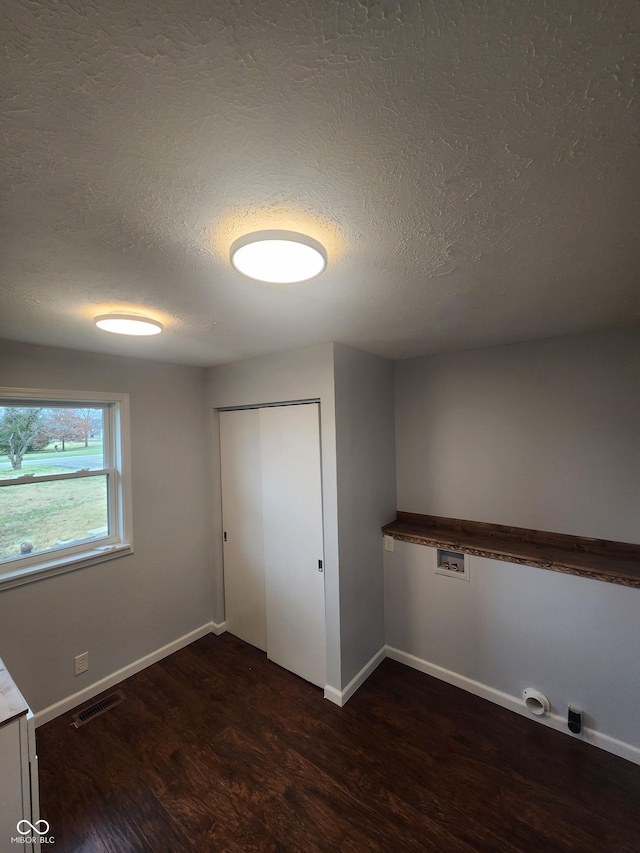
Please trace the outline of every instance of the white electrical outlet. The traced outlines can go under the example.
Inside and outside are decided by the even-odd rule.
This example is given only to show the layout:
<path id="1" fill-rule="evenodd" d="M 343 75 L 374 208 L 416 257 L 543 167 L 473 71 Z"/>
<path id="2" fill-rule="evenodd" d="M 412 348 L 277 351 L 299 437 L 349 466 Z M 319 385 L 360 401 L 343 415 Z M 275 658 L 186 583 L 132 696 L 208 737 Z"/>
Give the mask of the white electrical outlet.
<path id="1" fill-rule="evenodd" d="M 79 655 L 74 658 L 75 668 L 75 677 L 85 672 L 89 669 L 89 654 L 90 653 L 86 652 Z"/>
<path id="2" fill-rule="evenodd" d="M 392 552 L 394 551 L 394 537 L 388 535 L 384 535 L 384 550 Z"/>

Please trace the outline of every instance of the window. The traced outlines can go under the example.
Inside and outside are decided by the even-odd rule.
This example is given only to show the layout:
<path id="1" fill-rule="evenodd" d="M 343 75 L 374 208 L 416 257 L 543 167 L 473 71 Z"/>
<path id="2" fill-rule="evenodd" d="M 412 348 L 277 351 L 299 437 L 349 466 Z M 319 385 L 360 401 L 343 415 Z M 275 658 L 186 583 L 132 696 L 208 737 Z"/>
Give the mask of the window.
<path id="1" fill-rule="evenodd" d="M 14 586 L 132 552 L 130 483 L 128 453 L 128 395 L 0 388 L 0 588 Z"/>

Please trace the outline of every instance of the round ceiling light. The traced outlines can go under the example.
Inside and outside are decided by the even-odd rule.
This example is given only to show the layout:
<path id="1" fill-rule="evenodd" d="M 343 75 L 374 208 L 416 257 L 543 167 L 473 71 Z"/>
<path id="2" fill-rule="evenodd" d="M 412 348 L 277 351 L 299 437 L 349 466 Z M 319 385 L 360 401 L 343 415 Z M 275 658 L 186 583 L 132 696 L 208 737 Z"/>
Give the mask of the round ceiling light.
<path id="1" fill-rule="evenodd" d="M 264 282 L 286 284 L 307 281 L 317 276 L 324 271 L 327 263 L 327 254 L 321 243 L 305 235 L 295 232 L 280 230 L 267 230 L 250 233 L 239 238 L 232 244 L 230 252 L 232 267 L 247 277 Z"/>
<path id="2" fill-rule="evenodd" d="M 97 327 L 108 332 L 125 335 L 144 336 L 156 335 L 163 331 L 163 327 L 161 323 L 153 319 L 141 316 L 119 313 L 113 313 L 95 317 L 94 321 Z"/>

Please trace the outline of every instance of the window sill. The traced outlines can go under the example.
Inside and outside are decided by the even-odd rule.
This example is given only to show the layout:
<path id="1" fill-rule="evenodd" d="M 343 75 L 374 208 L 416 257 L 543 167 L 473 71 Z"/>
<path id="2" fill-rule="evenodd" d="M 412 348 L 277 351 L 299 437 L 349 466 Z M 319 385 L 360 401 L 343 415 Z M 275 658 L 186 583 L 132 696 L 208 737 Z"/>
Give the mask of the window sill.
<path id="1" fill-rule="evenodd" d="M 54 559 L 46 559 L 40 563 L 26 567 L 18 568 L 0 574 L 0 591 L 28 584 L 61 574 L 77 570 L 133 553 L 133 547 L 129 544 L 117 544 L 99 547 L 71 556 Z"/>

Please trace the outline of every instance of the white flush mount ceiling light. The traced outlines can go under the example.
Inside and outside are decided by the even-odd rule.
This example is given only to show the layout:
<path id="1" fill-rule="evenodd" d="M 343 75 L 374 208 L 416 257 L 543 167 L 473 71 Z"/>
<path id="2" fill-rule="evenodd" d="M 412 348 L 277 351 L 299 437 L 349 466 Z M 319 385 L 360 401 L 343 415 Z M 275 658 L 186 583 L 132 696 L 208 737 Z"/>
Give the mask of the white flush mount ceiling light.
<path id="1" fill-rule="evenodd" d="M 97 327 L 105 331 L 118 334 L 140 336 L 147 336 L 159 334 L 163 331 L 163 327 L 161 323 L 151 318 L 135 315 L 120 313 L 113 313 L 95 317 L 94 321 Z"/>
<path id="2" fill-rule="evenodd" d="M 296 232 L 280 230 L 265 230 L 251 233 L 239 238 L 232 244 L 230 252 L 232 267 L 247 277 L 264 282 L 286 284 L 306 281 L 314 278 L 324 271 L 327 263 L 326 249 L 317 240 Z"/>

